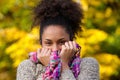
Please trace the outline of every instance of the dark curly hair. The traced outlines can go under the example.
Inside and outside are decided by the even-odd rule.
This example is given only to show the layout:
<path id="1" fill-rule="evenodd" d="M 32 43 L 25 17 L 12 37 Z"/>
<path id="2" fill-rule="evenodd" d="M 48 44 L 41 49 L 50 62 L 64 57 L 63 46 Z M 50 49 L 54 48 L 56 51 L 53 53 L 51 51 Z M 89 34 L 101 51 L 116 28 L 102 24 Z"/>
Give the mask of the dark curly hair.
<path id="1" fill-rule="evenodd" d="M 65 29 L 70 36 L 70 40 L 73 40 L 75 38 L 75 34 L 76 34 L 80 31 L 82 30 L 80 24 L 82 23 L 81 20 L 83 17 L 83 11 L 80 4 L 77 3 L 71 0 L 41 0 L 38 4 L 34 9 L 34 21 L 33 25 L 40 25 L 40 42 L 41 40 L 41 35 L 42 35 L 45 28 L 49 25 L 60 25 L 65 28 Z"/>

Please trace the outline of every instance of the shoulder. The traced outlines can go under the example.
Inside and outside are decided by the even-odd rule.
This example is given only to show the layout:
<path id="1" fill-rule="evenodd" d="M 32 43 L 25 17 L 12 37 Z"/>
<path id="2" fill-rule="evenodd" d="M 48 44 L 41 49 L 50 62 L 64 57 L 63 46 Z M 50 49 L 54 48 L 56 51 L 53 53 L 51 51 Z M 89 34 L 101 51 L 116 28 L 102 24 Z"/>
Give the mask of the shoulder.
<path id="1" fill-rule="evenodd" d="M 85 57 L 87 58 L 82 58 L 81 60 L 81 64 L 89 64 L 92 65 L 90 64 L 94 65 L 92 64 L 98 65 L 99 64 L 97 60 L 95 58 L 91 57 Z"/>
<path id="2" fill-rule="evenodd" d="M 94 58 L 90 57 L 85 57 L 87 58 L 83 58 L 81 59 L 80 70 L 80 75 L 79 76 L 80 80 L 99 80 L 99 65 L 98 61 Z"/>
<path id="3" fill-rule="evenodd" d="M 37 74 L 40 74 L 42 69 L 43 69 L 41 64 L 37 64 L 33 62 L 29 59 L 22 61 L 19 65 L 17 69 L 17 80 L 36 80 L 33 78 L 37 78 L 35 77 L 39 75 Z"/>
<path id="4" fill-rule="evenodd" d="M 34 68 L 35 64 L 35 62 L 34 64 L 31 60 L 27 59 L 23 61 L 19 64 L 18 68 L 19 67 L 22 66 L 22 67 L 26 66 L 25 67 L 29 66 L 33 66 Z"/>
<path id="5" fill-rule="evenodd" d="M 82 58 L 81 61 L 80 68 L 84 70 L 85 68 L 86 70 L 89 69 L 87 70 L 99 71 L 99 65 L 98 61 L 94 58 L 90 57 L 85 57 L 87 58 Z"/>
<path id="6" fill-rule="evenodd" d="M 24 70 L 35 71 L 38 67 L 40 71 L 43 67 L 41 64 L 37 64 L 33 62 L 29 59 L 25 59 L 27 60 L 22 61 L 19 65 L 17 69 L 19 71 L 26 71 Z"/>
<path id="7" fill-rule="evenodd" d="M 18 71 L 22 71 L 30 69 L 28 70 L 34 70 L 34 69 L 36 66 L 36 64 L 31 61 L 32 60 L 27 59 L 23 61 L 19 64 L 19 65 L 17 69 Z"/>

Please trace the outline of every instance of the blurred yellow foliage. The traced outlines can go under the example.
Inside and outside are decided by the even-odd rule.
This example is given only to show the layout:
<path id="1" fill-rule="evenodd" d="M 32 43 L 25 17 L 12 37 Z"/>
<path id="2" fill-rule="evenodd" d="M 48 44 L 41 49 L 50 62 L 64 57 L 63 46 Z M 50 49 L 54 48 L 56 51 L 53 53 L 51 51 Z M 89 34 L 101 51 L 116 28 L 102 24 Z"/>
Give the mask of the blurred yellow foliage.
<path id="1" fill-rule="evenodd" d="M 4 36 L 7 42 L 11 42 L 12 41 L 17 40 L 25 36 L 26 34 L 26 32 L 18 30 L 18 29 L 14 27 L 15 28 L 8 28 L 3 31 L 2 36 Z"/>
<path id="2" fill-rule="evenodd" d="M 88 0 L 89 4 L 93 6 L 100 6 L 101 5 L 101 1 L 99 0 L 91 0 L 93 1 L 89 0 Z"/>
<path id="3" fill-rule="evenodd" d="M 103 19 L 105 14 L 102 12 L 96 12 L 95 15 L 96 18 L 99 19 Z"/>
<path id="4" fill-rule="evenodd" d="M 97 54 L 96 56 L 93 56 L 99 61 L 100 65 L 100 73 L 101 79 L 105 77 L 107 78 L 114 74 L 117 74 L 116 71 L 120 66 L 120 60 L 118 56 L 107 53 L 99 53 L 101 54 Z"/>
<path id="5" fill-rule="evenodd" d="M 115 32 L 116 35 L 120 35 L 120 27 L 119 25 Z"/>
<path id="6" fill-rule="evenodd" d="M 111 16 L 112 14 L 112 9 L 111 8 L 107 8 L 105 12 L 105 17 L 107 18 Z"/>
<path id="7" fill-rule="evenodd" d="M 7 8 L 11 8 L 11 6 L 13 6 L 15 2 L 15 0 L 10 0 L 9 3 L 7 2 L 9 1 L 5 0 L 0 0 L 0 5 L 2 6 L 6 6 Z M 2 5 L 5 4 L 7 3 L 8 3 L 9 4 L 6 5 Z"/>
<path id="8" fill-rule="evenodd" d="M 88 0 L 83 0 L 79 1 L 83 4 L 81 4 L 84 11 L 87 11 L 88 9 Z"/>
<path id="9" fill-rule="evenodd" d="M 81 55 L 82 56 L 84 56 L 88 54 L 87 51 L 91 52 L 92 53 L 96 52 L 95 51 L 100 49 L 100 46 L 97 44 L 107 39 L 108 35 L 108 34 L 101 30 L 95 29 L 87 29 L 89 30 L 85 30 L 81 33 L 83 37 L 80 37 L 76 36 L 76 42 L 80 45 L 82 46 Z"/>
<path id="10" fill-rule="evenodd" d="M 14 61 L 14 62 L 13 66 L 16 67 L 17 67 L 20 62 L 28 57 L 28 53 L 32 51 L 36 51 L 37 48 L 40 48 L 40 45 L 38 41 L 39 41 L 38 38 L 39 40 L 38 35 L 38 29 L 37 28 L 33 28 L 33 30 L 29 33 L 24 34 L 24 36 L 23 36 L 16 42 L 11 45 L 6 49 L 6 53 L 10 55 L 10 56 Z M 9 37 L 5 37 L 8 39 L 11 39 L 14 34 L 15 39 L 18 35 L 19 37 L 19 34 L 22 32 L 18 30 L 15 30 L 18 32 L 13 32 L 13 30 L 9 30 Z"/>
<path id="11" fill-rule="evenodd" d="M 105 40 L 107 37 L 108 36 L 107 33 L 101 30 L 95 29 L 89 29 L 85 31 L 86 32 L 82 34 L 84 35 L 86 39 L 86 43 L 92 44 L 96 44 L 100 42 Z"/>
<path id="12" fill-rule="evenodd" d="M 112 26 L 117 24 L 116 19 L 113 17 L 112 17 L 107 20 L 106 21 L 106 25 L 108 26 Z"/>

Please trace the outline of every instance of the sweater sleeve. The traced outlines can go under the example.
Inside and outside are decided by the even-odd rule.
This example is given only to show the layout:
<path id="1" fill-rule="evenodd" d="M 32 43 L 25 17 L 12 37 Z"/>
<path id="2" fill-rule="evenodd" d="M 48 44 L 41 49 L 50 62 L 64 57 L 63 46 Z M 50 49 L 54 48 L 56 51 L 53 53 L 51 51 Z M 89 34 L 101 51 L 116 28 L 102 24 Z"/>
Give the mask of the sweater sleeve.
<path id="1" fill-rule="evenodd" d="M 26 60 L 21 63 L 20 64 L 17 69 L 17 75 L 16 80 L 36 80 L 35 75 L 35 70 L 36 66 L 33 62 L 29 60 Z"/>
<path id="2" fill-rule="evenodd" d="M 84 58 L 81 60 L 80 69 L 80 74 L 78 75 L 78 79 L 77 80 L 99 80 L 99 65 L 97 61 L 93 58 L 87 57 L 89 58 Z M 61 74 L 61 79 L 59 80 L 76 80 L 73 74 L 71 70 L 64 70 Z"/>

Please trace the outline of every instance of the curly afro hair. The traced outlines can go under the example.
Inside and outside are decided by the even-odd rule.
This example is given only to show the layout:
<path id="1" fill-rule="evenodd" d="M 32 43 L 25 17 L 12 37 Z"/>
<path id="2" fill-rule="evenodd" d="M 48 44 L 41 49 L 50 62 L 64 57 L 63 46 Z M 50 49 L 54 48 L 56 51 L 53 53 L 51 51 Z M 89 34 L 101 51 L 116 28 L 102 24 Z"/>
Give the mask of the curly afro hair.
<path id="1" fill-rule="evenodd" d="M 41 41 L 41 36 L 46 26 L 51 25 L 57 25 L 55 24 L 63 26 L 70 35 L 70 40 L 74 40 L 72 39 L 75 38 L 75 34 L 76 34 L 80 31 L 82 30 L 80 26 L 82 22 L 81 21 L 83 17 L 83 11 L 80 4 L 77 3 L 71 0 L 41 0 L 38 4 L 34 9 L 34 21 L 33 25 L 40 25 L 40 39 Z"/>

